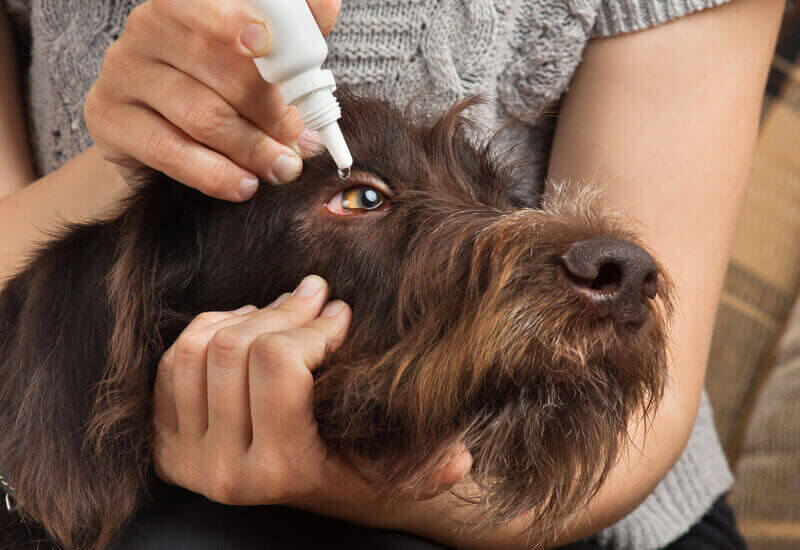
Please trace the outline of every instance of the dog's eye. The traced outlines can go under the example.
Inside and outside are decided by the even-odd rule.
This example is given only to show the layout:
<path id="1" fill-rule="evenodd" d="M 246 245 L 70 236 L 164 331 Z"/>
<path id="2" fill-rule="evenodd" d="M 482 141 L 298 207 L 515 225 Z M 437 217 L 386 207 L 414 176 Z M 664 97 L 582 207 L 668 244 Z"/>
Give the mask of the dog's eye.
<path id="1" fill-rule="evenodd" d="M 337 214 L 359 214 L 382 209 L 387 203 L 387 199 L 385 195 L 374 187 L 367 185 L 363 185 L 346 189 L 338 193 L 326 204 L 326 208 L 330 211 Z"/>
<path id="2" fill-rule="evenodd" d="M 352 188 L 343 192 L 342 199 L 342 208 L 345 210 L 372 210 L 380 207 L 383 203 L 383 197 L 377 190 L 369 186 L 361 186 L 356 188 Z"/>

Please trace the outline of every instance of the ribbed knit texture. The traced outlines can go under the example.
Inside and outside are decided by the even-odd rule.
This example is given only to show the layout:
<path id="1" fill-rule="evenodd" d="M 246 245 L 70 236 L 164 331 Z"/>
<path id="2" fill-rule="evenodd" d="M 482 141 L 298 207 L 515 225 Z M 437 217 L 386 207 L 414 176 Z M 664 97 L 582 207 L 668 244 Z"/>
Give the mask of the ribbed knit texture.
<path id="1" fill-rule="evenodd" d="M 472 114 L 490 129 L 499 126 L 509 115 L 524 116 L 529 125 L 507 132 L 504 144 L 515 149 L 534 164 L 533 176 L 542 177 L 555 119 L 545 114 L 556 111 L 590 38 L 641 30 L 726 1 L 713 0 L 344 0 L 342 14 L 329 41 L 331 53 L 328 64 L 335 72 L 340 83 L 360 86 L 402 103 L 422 93 L 433 93 L 432 103 L 451 101 L 478 92 L 498 101 Z M 122 31 L 127 14 L 139 0 L 6 0 L 17 37 L 24 72 L 30 137 L 38 172 L 50 172 L 92 144 L 81 115 L 84 97 L 99 72 L 104 51 Z M 715 434 L 709 406 L 704 399 L 692 438 L 680 462 L 637 511 L 599 536 L 606 547 L 645 549 L 661 547 L 689 529 L 718 496 L 729 488 L 732 480 Z"/>
<path id="2" fill-rule="evenodd" d="M 594 37 L 612 36 L 617 34 L 641 30 L 668 22 L 687 14 L 726 3 L 730 0 L 664 0 L 660 1 L 648 0 L 603 0 L 595 22 L 593 33 Z"/>

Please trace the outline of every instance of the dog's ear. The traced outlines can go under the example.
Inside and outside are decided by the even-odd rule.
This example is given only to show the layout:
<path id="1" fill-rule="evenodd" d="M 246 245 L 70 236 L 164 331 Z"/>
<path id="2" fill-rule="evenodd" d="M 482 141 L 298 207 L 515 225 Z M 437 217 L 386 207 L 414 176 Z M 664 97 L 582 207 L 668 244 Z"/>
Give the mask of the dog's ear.
<path id="1" fill-rule="evenodd" d="M 127 216 L 110 223 L 77 227 L 41 251 L 28 268 L 9 283 L 0 298 L 0 465 L 14 484 L 22 519 L 42 526 L 55 541 L 67 548 L 103 548 L 133 514 L 144 490 L 148 468 L 150 430 L 148 365 L 155 348 L 146 339 L 148 323 L 152 323 L 156 245 L 143 246 L 144 236 L 135 228 L 140 221 Z"/>

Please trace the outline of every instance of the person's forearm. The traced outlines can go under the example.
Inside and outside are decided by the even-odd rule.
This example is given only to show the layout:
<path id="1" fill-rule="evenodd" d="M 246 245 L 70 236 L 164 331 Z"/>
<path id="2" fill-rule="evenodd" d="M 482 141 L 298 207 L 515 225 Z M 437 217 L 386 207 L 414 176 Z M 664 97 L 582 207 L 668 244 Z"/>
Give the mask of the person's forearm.
<path id="1" fill-rule="evenodd" d="M 125 187 L 113 166 L 101 158 L 94 147 L 71 160 L 59 169 L 36 181 L 30 156 L 21 97 L 21 86 L 5 85 L 0 87 L 0 289 L 20 268 L 31 252 L 66 221 L 78 221 L 94 218 L 106 211 L 123 195 Z M 4 75 L 7 83 L 19 82 L 11 31 L 4 5 L 0 1 L 0 74 Z"/>
<path id="2" fill-rule="evenodd" d="M 20 189 L 34 178 L 33 169 L 30 157 L 19 86 L 7 85 L 17 81 L 18 70 L 12 36 L 12 29 L 2 2 L 0 2 L 0 73 L 6 83 L 0 87 L 0 197 Z"/>
<path id="3" fill-rule="evenodd" d="M 478 532 L 470 529 L 469 521 L 475 519 L 476 508 L 450 492 L 445 492 L 432 499 L 420 501 L 396 500 L 388 503 L 376 502 L 343 503 L 335 500 L 324 502 L 318 499 L 305 505 L 293 504 L 293 506 L 315 513 L 378 528 L 408 532 L 446 546 L 468 550 L 527 550 L 531 548 L 552 548 L 566 544 L 576 538 L 572 532 L 568 537 L 563 534 L 547 541 L 529 538 L 531 518 L 523 516 L 492 531 Z M 460 494 L 469 491 L 467 481 L 455 490 Z"/>
<path id="4" fill-rule="evenodd" d="M 0 287 L 19 270 L 34 249 L 49 238 L 65 221 L 74 222 L 97 218 L 112 211 L 115 203 L 124 196 L 127 187 L 112 165 L 100 157 L 93 146 L 57 170 L 15 192 L 0 197 Z"/>
<path id="5" fill-rule="evenodd" d="M 675 313 L 670 332 L 668 389 L 644 438 L 644 427 L 638 425 L 620 460 L 589 507 L 590 522 L 578 522 L 572 530 L 578 536 L 607 527 L 634 510 L 653 490 L 676 463 L 689 440 L 696 419 L 718 303 L 728 261 L 730 247 L 751 164 L 765 82 L 783 7 L 782 0 L 739 0 L 645 32 L 596 41 L 588 47 L 562 108 L 551 156 L 550 177 L 554 180 L 594 181 L 605 185 L 606 202 L 641 222 L 642 238 L 675 283 Z"/>

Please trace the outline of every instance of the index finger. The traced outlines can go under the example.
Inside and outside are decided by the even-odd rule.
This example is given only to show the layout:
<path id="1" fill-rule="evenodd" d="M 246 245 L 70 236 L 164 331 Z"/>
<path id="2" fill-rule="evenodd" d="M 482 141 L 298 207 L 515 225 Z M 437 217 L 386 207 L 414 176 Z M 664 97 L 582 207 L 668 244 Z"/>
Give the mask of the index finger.
<path id="1" fill-rule="evenodd" d="M 228 45 L 248 57 L 265 55 L 269 48 L 269 34 L 264 17 L 244 0 L 150 0 L 153 13 L 156 17 L 172 21 L 207 38 Z"/>
<path id="2" fill-rule="evenodd" d="M 270 448 L 283 440 L 288 436 L 309 435 L 308 430 L 315 424 L 310 404 L 310 397 L 313 386 L 312 371 L 318 367 L 327 353 L 339 347 L 345 338 L 351 317 L 350 308 L 342 301 L 333 301 L 328 304 L 319 317 L 304 326 L 277 333 L 260 335 L 252 345 L 248 370 L 251 414 L 253 433 L 253 444 L 256 449 Z"/>
<path id="3" fill-rule="evenodd" d="M 341 0 L 308 0 L 308 4 L 322 32 L 326 36 L 332 31 L 341 8 Z"/>
<path id="4" fill-rule="evenodd" d="M 162 17 L 176 22 L 214 40 L 228 44 L 247 56 L 260 56 L 268 53 L 270 42 L 270 32 L 264 16 L 244 0 L 151 0 L 154 12 Z M 333 28 L 341 6 L 341 0 L 308 0 L 308 4 L 323 34 L 328 35 Z"/>

